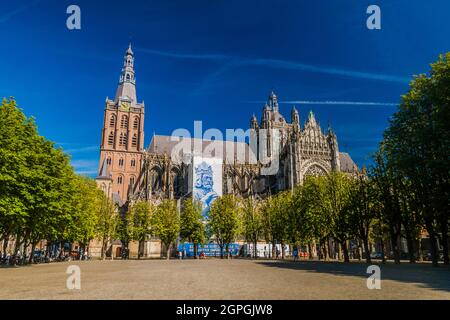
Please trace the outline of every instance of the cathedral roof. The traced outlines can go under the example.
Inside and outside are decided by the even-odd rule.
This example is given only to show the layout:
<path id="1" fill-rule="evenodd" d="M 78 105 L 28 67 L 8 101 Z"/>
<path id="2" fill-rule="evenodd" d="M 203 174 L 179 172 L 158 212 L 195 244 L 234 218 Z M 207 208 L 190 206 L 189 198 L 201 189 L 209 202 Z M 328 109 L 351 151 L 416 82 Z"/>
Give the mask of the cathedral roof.
<path id="1" fill-rule="evenodd" d="M 357 165 L 354 162 L 348 153 L 344 152 L 339 152 L 340 164 L 340 170 L 343 172 L 350 173 L 354 173 L 359 170 L 358 169 Z"/>
<path id="2" fill-rule="evenodd" d="M 194 138 L 183 138 L 183 141 L 172 141 L 172 136 L 154 135 L 148 150 L 148 153 L 172 155 L 172 151 L 174 151 L 176 156 L 182 159 L 182 153 L 187 154 L 194 154 L 194 143 L 200 141 L 202 144 L 202 152 L 207 153 L 209 157 L 223 157 L 227 163 L 232 163 L 236 160 L 237 163 L 247 163 L 256 158 L 249 145 L 244 142 L 238 142 L 218 140 L 202 140 Z M 185 142 L 187 150 L 180 150 Z M 216 146 L 213 144 L 219 144 Z M 214 148 L 214 152 L 211 152 Z"/>

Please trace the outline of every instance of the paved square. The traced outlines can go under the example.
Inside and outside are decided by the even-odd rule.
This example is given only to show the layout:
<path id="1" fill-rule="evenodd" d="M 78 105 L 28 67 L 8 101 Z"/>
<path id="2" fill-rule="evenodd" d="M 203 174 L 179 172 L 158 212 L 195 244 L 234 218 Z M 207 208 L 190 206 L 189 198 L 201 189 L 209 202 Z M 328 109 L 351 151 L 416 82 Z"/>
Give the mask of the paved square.
<path id="1" fill-rule="evenodd" d="M 435 270 L 428 264 L 409 265 L 405 264 L 398 266 L 391 264 L 381 266 L 382 290 L 369 290 L 366 285 L 367 275 L 366 271 L 367 265 L 360 263 L 345 264 L 332 262 L 328 263 L 310 261 L 294 262 L 259 260 L 230 260 L 209 259 L 205 260 L 170 260 L 87 261 L 44 264 L 15 268 L 0 268 L 0 299 L 450 299 L 450 268 L 442 266 Z M 68 276 L 65 269 L 73 264 L 79 265 L 81 269 L 81 290 L 67 290 L 66 283 Z"/>

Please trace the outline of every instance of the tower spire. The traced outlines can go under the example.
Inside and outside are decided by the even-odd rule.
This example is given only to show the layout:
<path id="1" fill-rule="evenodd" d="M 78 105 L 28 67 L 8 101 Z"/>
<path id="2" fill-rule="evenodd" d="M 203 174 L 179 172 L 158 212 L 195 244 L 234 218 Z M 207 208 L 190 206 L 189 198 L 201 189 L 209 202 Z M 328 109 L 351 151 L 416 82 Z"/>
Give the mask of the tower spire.
<path id="1" fill-rule="evenodd" d="M 115 100 L 116 104 L 120 100 L 131 102 L 133 104 L 137 103 L 136 91 L 135 84 L 136 84 L 135 80 L 134 61 L 134 54 L 131 47 L 131 42 L 128 48 L 125 53 L 124 58 L 124 62 L 119 81 L 119 84 L 116 93 Z"/>
<path id="2" fill-rule="evenodd" d="M 271 109 L 271 111 L 277 112 L 279 111 L 278 100 L 277 102 L 277 97 L 274 91 L 272 90 L 269 96 L 268 100 L 268 104 Z"/>

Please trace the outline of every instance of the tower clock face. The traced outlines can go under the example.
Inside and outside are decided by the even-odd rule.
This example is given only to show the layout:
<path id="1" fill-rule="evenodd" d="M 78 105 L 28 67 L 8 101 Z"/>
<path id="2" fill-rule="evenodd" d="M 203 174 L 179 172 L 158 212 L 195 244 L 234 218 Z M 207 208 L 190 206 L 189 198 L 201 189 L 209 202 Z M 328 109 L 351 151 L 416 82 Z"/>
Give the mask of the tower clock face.
<path id="1" fill-rule="evenodd" d="M 127 111 L 129 111 L 130 107 L 130 103 L 125 101 L 123 101 L 122 100 L 121 105 L 122 110 Z"/>

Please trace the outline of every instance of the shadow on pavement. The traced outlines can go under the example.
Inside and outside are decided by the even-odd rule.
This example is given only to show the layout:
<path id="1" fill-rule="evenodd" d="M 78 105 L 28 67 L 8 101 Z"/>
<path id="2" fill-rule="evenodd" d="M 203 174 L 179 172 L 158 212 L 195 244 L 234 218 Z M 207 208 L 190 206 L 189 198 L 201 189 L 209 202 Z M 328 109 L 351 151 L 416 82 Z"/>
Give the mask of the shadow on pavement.
<path id="1" fill-rule="evenodd" d="M 374 262 L 371 263 L 380 266 L 381 272 L 381 280 L 389 280 L 407 283 L 417 283 L 423 287 L 450 292 L 450 266 L 441 265 L 437 268 L 432 267 L 431 264 L 406 264 L 396 265 L 392 263 L 383 264 Z M 316 261 L 296 261 L 298 262 L 289 261 L 271 260 L 257 261 L 258 264 L 273 268 L 280 268 L 322 273 L 343 276 L 355 276 L 368 278 L 370 274 L 366 273 L 368 264 L 356 262 L 349 263 Z"/>

